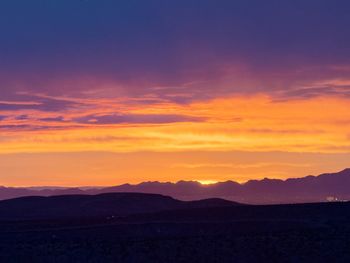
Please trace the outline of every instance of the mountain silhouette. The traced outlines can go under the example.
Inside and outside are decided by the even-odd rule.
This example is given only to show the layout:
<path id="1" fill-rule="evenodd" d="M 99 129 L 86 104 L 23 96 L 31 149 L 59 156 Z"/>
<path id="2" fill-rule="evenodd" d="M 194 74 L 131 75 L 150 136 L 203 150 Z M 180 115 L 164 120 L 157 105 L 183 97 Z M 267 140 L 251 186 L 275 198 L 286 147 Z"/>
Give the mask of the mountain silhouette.
<path id="1" fill-rule="evenodd" d="M 337 173 L 329 173 L 316 176 L 309 176 L 284 180 L 275 179 L 251 180 L 243 184 L 238 183 L 233 181 L 221 182 L 209 185 L 203 185 L 194 181 L 180 181 L 176 183 L 148 182 L 141 183 L 136 185 L 126 184 L 111 187 L 99 188 L 69 188 L 63 189 L 57 188 L 53 189 L 47 188 L 43 189 L 23 188 L 16 188 L 0 187 L 0 200 L 26 196 L 45 196 L 66 195 L 99 194 L 113 192 L 124 192 L 153 193 L 165 195 L 182 200 L 194 200 L 212 198 L 220 198 L 235 201 L 242 203 L 257 204 L 263 204 L 321 202 L 333 200 L 350 200 L 350 169 L 346 169 Z"/>

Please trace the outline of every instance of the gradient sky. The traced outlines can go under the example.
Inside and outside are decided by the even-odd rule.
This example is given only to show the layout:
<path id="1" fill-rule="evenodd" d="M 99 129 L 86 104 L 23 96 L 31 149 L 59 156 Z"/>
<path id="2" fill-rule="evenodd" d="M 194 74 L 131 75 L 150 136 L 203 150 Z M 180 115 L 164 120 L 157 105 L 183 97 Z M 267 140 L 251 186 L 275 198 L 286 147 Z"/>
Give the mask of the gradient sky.
<path id="1" fill-rule="evenodd" d="M 244 182 L 250 179 L 299 177 L 305 175 L 336 171 L 350 166 L 350 2 L 346 0 L 292 0 L 236 0 L 178 0 L 174 1 L 136 0 L 121 1 L 109 0 L 1 0 L 0 5 L 0 184 L 12 186 L 43 185 L 109 185 L 129 182 L 195 180 L 206 182 L 232 180 Z"/>

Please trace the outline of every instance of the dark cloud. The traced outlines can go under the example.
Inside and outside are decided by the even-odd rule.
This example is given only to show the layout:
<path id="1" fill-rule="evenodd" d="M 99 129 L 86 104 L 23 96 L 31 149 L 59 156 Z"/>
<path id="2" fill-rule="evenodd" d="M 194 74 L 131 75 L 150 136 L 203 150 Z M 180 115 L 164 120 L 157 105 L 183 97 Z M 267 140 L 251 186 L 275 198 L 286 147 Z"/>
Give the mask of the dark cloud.
<path id="1" fill-rule="evenodd" d="M 48 122 L 64 122 L 64 117 L 60 116 L 58 116 L 56 117 L 40 118 L 39 121 Z"/>
<path id="2" fill-rule="evenodd" d="M 80 103 L 74 102 L 66 100 L 60 99 L 43 97 L 31 95 L 17 95 L 16 100 L 12 101 L 0 102 L 0 110 L 7 111 L 35 110 L 45 111 L 49 112 L 62 111 L 76 107 L 82 104 Z"/>
<path id="3" fill-rule="evenodd" d="M 27 120 L 29 118 L 28 115 L 19 115 L 14 118 L 17 120 Z"/>
<path id="4" fill-rule="evenodd" d="M 81 127 L 78 125 L 64 126 L 60 126 L 42 125 L 22 124 L 7 124 L 3 125 L 0 125 L 0 130 L 20 131 L 38 131 L 57 130 L 64 129 L 77 128 Z"/>
<path id="5" fill-rule="evenodd" d="M 304 87 L 292 89 L 280 92 L 275 96 L 277 101 L 278 100 L 303 99 L 306 99 L 321 96 L 327 95 L 334 96 L 350 97 L 350 85 L 348 86 L 344 85 L 342 86 L 336 85 L 338 86 L 330 85 L 324 85 L 322 86 Z"/>
<path id="6" fill-rule="evenodd" d="M 161 0 L 99 1 L 74 1 L 70 0 L 50 1 L 5 0 L 0 2 L 0 30 L 3 38 L 0 44 L 0 61 L 1 99 L 17 91 L 39 92 L 52 95 L 74 94 L 91 89 L 101 89 L 103 82 L 114 85 L 116 90 L 122 89 L 123 94 L 140 97 L 153 91 L 151 87 L 162 85 L 171 87 L 175 86 L 187 87 L 183 92 L 188 95 L 174 94 L 169 89 L 162 92 L 162 98 L 185 104 L 189 100 L 223 95 L 228 92 L 269 92 L 275 90 L 288 90 L 299 85 L 300 80 L 311 81 L 350 75 L 343 70 L 350 66 L 350 36 L 348 29 L 350 22 L 350 2 L 346 0 L 331 1 L 327 0 L 308 0 L 283 1 L 271 0 L 204 1 L 190 0 L 166 1 Z M 41 109 L 52 111 L 63 108 L 67 102 L 53 100 L 42 104 Z M 36 108 L 40 106 L 1 105 L 0 109 Z M 186 83 L 197 81 L 196 85 L 186 86 Z"/>
<path id="7" fill-rule="evenodd" d="M 123 123 L 144 124 L 148 123 L 151 124 L 171 123 L 178 122 L 185 122 L 204 121 L 203 118 L 194 117 L 181 115 L 151 114 L 146 115 L 138 114 L 113 114 L 109 115 L 89 115 L 73 119 L 74 122 L 88 124 L 119 124 Z"/>

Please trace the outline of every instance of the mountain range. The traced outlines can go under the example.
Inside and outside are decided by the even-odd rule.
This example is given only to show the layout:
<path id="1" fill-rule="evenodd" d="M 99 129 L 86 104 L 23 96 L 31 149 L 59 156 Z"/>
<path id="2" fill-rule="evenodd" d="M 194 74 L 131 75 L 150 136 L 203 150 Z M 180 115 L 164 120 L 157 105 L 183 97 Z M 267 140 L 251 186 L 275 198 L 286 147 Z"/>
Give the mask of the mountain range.
<path id="1" fill-rule="evenodd" d="M 93 195 L 105 193 L 127 192 L 138 193 L 149 193 L 165 195 L 181 200 L 187 201 L 212 198 L 221 198 L 241 203 L 252 204 L 274 204 L 337 201 L 350 200 L 350 169 L 346 169 L 336 173 L 328 173 L 315 176 L 308 176 L 300 178 L 292 178 L 284 180 L 274 179 L 251 180 L 242 184 L 232 181 L 220 182 L 208 185 L 203 185 L 195 181 L 180 181 L 176 183 L 164 182 L 144 182 L 136 185 L 126 184 L 116 186 L 100 188 L 82 188 L 32 187 L 26 188 L 4 187 L 0 187 L 0 200 L 8 199 L 27 196 L 45 196 L 68 195 Z"/>

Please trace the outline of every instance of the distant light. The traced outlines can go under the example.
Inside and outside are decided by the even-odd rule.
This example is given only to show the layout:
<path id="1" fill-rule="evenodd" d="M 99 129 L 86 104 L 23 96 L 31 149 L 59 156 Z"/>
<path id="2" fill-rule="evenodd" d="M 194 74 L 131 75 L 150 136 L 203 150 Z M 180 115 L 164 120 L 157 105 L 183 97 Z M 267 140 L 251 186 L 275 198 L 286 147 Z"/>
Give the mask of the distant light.
<path id="1" fill-rule="evenodd" d="M 333 196 L 329 196 L 325 199 L 329 202 L 334 202 L 338 201 L 338 198 Z"/>

